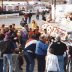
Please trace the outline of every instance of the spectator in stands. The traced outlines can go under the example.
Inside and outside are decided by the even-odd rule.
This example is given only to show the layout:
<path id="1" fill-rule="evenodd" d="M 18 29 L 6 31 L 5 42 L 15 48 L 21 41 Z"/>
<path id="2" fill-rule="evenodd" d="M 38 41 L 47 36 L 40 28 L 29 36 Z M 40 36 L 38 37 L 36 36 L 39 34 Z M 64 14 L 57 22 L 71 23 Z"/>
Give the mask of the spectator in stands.
<path id="1" fill-rule="evenodd" d="M 65 51 L 66 53 L 67 48 L 66 43 L 65 45 L 62 41 L 61 43 L 61 39 L 60 36 L 57 36 L 56 38 L 56 42 L 54 42 L 50 45 L 49 50 L 50 53 L 52 53 L 57 56 L 59 64 L 60 72 L 64 72 L 64 55 L 63 57 L 64 53 Z"/>
<path id="2" fill-rule="evenodd" d="M 48 44 L 47 38 L 46 35 L 41 34 L 43 35 L 40 36 L 40 40 L 37 42 L 36 47 L 36 51 L 35 51 L 37 59 L 38 65 L 38 72 L 45 72 L 45 57 L 47 52 Z"/>
<path id="3" fill-rule="evenodd" d="M 27 41 L 25 45 L 24 51 L 24 55 L 26 62 L 26 72 L 33 72 L 34 68 L 35 60 L 35 52 L 37 40 L 35 40 L 34 35 L 30 35 L 28 40 Z"/>

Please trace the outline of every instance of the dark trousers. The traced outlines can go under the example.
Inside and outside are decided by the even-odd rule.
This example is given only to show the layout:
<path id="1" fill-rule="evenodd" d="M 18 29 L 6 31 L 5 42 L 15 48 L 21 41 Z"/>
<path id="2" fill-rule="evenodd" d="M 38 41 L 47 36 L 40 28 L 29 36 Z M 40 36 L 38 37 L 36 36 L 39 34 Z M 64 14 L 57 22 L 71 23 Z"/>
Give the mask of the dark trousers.
<path id="1" fill-rule="evenodd" d="M 29 24 L 31 21 L 31 17 L 29 17 Z"/>
<path id="2" fill-rule="evenodd" d="M 21 67 L 23 64 L 24 63 L 23 58 L 20 54 L 18 57 L 19 61 L 19 67 L 21 70 Z"/>
<path id="3" fill-rule="evenodd" d="M 45 56 L 43 55 L 36 55 L 38 64 L 38 72 L 44 72 L 45 70 L 45 62 L 46 64 L 45 60 Z"/>
<path id="4" fill-rule="evenodd" d="M 38 16 L 37 14 L 36 19 L 39 20 L 39 15 Z"/>
<path id="5" fill-rule="evenodd" d="M 31 54 L 32 53 L 24 52 L 24 57 L 26 61 L 26 72 L 33 72 L 34 70 L 35 61 Z"/>
<path id="6" fill-rule="evenodd" d="M 25 18 L 25 22 L 27 23 L 28 18 Z"/>

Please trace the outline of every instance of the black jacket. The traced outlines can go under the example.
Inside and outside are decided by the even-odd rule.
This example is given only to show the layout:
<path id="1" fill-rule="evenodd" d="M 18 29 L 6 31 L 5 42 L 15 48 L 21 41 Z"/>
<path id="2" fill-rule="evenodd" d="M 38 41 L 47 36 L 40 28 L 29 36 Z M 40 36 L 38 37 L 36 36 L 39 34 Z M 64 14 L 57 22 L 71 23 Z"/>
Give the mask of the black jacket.
<path id="1" fill-rule="evenodd" d="M 60 42 L 54 42 L 51 44 L 49 49 L 51 50 L 49 51 L 56 55 L 63 55 L 67 48 L 66 44 L 62 43 L 64 42 L 58 41 Z"/>

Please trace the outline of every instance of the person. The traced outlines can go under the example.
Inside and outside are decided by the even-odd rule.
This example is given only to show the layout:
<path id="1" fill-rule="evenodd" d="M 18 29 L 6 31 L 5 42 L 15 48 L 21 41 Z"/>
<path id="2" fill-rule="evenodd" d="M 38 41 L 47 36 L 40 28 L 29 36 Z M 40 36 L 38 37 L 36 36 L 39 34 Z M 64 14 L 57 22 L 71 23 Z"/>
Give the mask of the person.
<path id="1" fill-rule="evenodd" d="M 64 72 L 64 55 L 63 57 L 64 53 L 65 51 L 66 53 L 67 48 L 66 43 L 65 45 L 62 41 L 61 43 L 61 39 L 59 35 L 58 35 L 55 40 L 55 42 L 51 43 L 51 44 L 48 49 L 49 49 L 49 52 L 52 53 L 57 56 L 59 64 L 60 72 Z M 52 49 L 53 52 L 51 52 Z"/>
<path id="2" fill-rule="evenodd" d="M 46 21 L 45 12 L 46 11 L 42 11 L 42 20 Z"/>
<path id="3" fill-rule="evenodd" d="M 0 28 L 0 41 L 2 41 L 3 40 L 5 36 L 2 30 Z"/>
<path id="4" fill-rule="evenodd" d="M 13 22 L 12 27 L 14 30 L 15 28 L 15 24 Z"/>
<path id="5" fill-rule="evenodd" d="M 35 20 L 32 20 L 32 30 L 36 29 L 37 27 L 37 22 L 36 24 Z"/>
<path id="6" fill-rule="evenodd" d="M 29 19 L 29 24 L 31 21 L 32 15 L 31 11 L 28 15 Z"/>
<path id="7" fill-rule="evenodd" d="M 1 28 L 1 32 L 5 33 L 5 24 L 2 24 Z"/>
<path id="8" fill-rule="evenodd" d="M 5 47 L 3 51 L 3 72 L 6 72 L 6 63 L 8 60 L 9 68 L 9 72 L 13 72 L 12 59 L 12 55 L 15 49 L 14 46 L 13 41 L 12 43 L 13 37 L 12 35 L 13 33 L 11 29 L 6 33 L 4 40 L 5 43 Z M 10 27 L 11 27 L 11 26 L 10 25 Z"/>
<path id="9" fill-rule="evenodd" d="M 35 34 L 34 33 L 34 31 L 32 31 L 32 28 L 29 28 L 28 36 L 29 35 Z"/>
<path id="10" fill-rule="evenodd" d="M 43 34 L 48 35 L 46 36 L 50 35 L 47 33 L 47 29 L 44 29 Z"/>
<path id="11" fill-rule="evenodd" d="M 34 39 L 34 35 L 30 35 L 28 40 L 27 41 L 25 45 L 24 52 L 24 57 L 26 61 L 26 72 L 33 72 L 34 68 L 35 60 L 35 52 L 37 40 Z"/>
<path id="12" fill-rule="evenodd" d="M 72 72 L 72 46 L 69 45 L 68 48 L 68 72 Z"/>
<path id="13" fill-rule="evenodd" d="M 18 31 L 17 34 L 18 42 L 15 44 L 17 44 L 17 48 L 15 49 L 15 53 L 18 54 L 19 65 L 19 69 L 22 70 L 24 69 L 22 67 L 24 62 L 23 57 L 23 52 L 24 42 L 22 41 L 23 39 L 20 31 Z"/>
<path id="14" fill-rule="evenodd" d="M 23 17 L 21 21 L 20 20 L 20 24 L 23 28 L 27 23 Z"/>
<path id="15" fill-rule="evenodd" d="M 51 53 L 47 55 L 46 58 L 46 72 L 56 72 L 60 71 L 59 66 L 58 60 L 57 56 Z"/>
<path id="16" fill-rule="evenodd" d="M 25 13 L 24 16 L 26 24 L 27 23 L 28 17 L 28 13 Z"/>
<path id="17" fill-rule="evenodd" d="M 47 51 L 48 45 L 47 37 L 46 36 L 42 34 L 40 37 L 40 41 L 39 39 L 36 45 L 36 50 L 35 51 L 38 64 L 38 72 L 44 72 L 45 70 L 45 59 Z"/>
<path id="18" fill-rule="evenodd" d="M 28 38 L 28 32 L 26 28 L 25 27 L 21 30 L 20 31 L 20 35 L 21 33 L 20 39 L 20 43 L 23 49 Z"/>
<path id="19" fill-rule="evenodd" d="M 36 29 L 33 31 L 35 36 L 35 39 L 38 40 L 39 40 L 39 38 L 41 34 L 39 31 L 38 27 L 37 29 Z"/>
<path id="20" fill-rule="evenodd" d="M 4 39 L 5 36 L 4 31 L 0 29 L 0 49 L 1 55 L 0 56 L 3 57 L 2 51 L 3 49 L 2 43 Z"/>
<path id="21" fill-rule="evenodd" d="M 27 31 L 28 33 L 29 31 L 29 27 L 27 23 L 24 27 Z"/>
<path id="22" fill-rule="evenodd" d="M 2 24 L 1 29 L 5 29 L 5 24 Z"/>
<path id="23" fill-rule="evenodd" d="M 39 10 L 37 10 L 36 17 L 37 20 L 39 20 Z"/>

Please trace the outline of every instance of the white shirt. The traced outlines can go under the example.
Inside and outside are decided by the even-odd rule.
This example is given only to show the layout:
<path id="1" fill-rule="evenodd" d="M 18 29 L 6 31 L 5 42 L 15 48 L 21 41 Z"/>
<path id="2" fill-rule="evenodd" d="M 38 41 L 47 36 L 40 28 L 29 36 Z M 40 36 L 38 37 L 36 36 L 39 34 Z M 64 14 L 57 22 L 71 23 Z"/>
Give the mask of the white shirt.
<path id="1" fill-rule="evenodd" d="M 52 54 L 48 54 L 46 58 L 46 68 L 47 72 L 50 71 L 59 71 L 60 69 L 59 70 L 59 65 L 57 56 Z"/>

